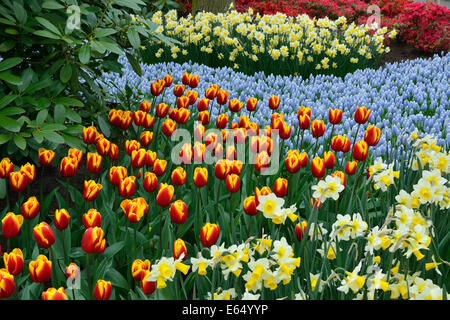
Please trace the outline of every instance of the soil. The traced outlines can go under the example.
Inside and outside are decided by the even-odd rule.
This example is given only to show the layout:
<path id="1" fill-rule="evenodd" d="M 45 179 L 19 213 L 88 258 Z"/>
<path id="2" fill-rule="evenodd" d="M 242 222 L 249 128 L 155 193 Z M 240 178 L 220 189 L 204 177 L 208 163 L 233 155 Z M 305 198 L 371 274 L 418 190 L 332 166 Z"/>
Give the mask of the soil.
<path id="1" fill-rule="evenodd" d="M 384 67 L 385 63 L 402 62 L 400 61 L 410 60 L 418 58 L 428 58 L 433 56 L 433 54 L 424 52 L 424 51 L 418 49 L 408 45 L 406 43 L 396 40 L 389 43 L 390 52 L 384 56 L 381 62 L 381 66 L 379 67 Z"/>

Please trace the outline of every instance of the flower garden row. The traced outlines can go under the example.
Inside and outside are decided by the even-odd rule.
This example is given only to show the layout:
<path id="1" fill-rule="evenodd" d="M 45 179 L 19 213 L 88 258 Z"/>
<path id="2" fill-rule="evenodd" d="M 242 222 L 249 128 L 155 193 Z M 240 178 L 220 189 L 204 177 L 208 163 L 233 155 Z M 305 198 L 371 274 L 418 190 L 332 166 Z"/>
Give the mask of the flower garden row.
<path id="1" fill-rule="evenodd" d="M 383 54 L 389 52 L 386 41 L 396 36 L 396 30 L 387 32 L 387 28 L 381 28 L 374 32 L 364 25 L 349 24 L 344 16 L 332 21 L 328 18 L 312 19 L 305 15 L 294 18 L 283 14 L 269 15 L 254 15 L 250 8 L 247 12 L 230 11 L 224 14 L 216 14 L 200 12 L 195 16 L 178 17 L 177 11 L 172 10 L 165 14 L 158 10 L 150 20 L 155 24 L 156 32 L 179 41 L 181 44 L 167 44 L 162 46 L 160 41 L 151 41 L 143 47 L 141 52 L 144 62 L 150 63 L 171 61 L 181 63 L 189 61 L 198 62 L 213 67 L 228 66 L 246 74 L 253 74 L 261 70 L 267 74 L 298 75 L 307 76 L 311 74 L 332 74 L 342 76 L 357 69 L 377 66 Z M 148 22 L 139 17 L 131 17 L 135 24 L 140 25 Z"/>
<path id="2" fill-rule="evenodd" d="M 324 0 L 316 1 L 306 0 L 284 1 L 250 0 L 236 0 L 236 7 L 238 11 L 244 11 L 250 7 L 262 15 L 280 12 L 290 16 L 296 16 L 305 13 L 312 17 L 320 18 L 325 17 L 336 19 L 342 16 L 347 18 L 348 22 L 355 22 L 359 24 L 366 24 L 368 20 L 376 11 L 370 10 L 370 6 L 377 5 L 380 9 L 381 26 L 398 30 L 400 39 L 405 40 L 408 44 L 425 51 L 438 53 L 449 50 L 450 42 L 449 32 L 450 10 L 445 7 L 429 3 L 423 3 L 411 0 L 385 0 L 381 1 L 349 0 L 340 0 L 336 1 Z"/>
<path id="3" fill-rule="evenodd" d="M 428 100 L 444 98 L 446 91 L 435 84 L 446 73 L 448 56 L 394 65 L 383 71 L 366 70 L 347 76 L 344 82 L 334 77 L 309 78 L 304 85 L 313 95 L 290 110 L 287 91 L 300 98 L 307 92 L 293 87 L 295 79 L 257 75 L 253 79 L 231 70 L 173 64 L 162 64 L 143 68 L 146 82 L 125 72 L 125 79 L 110 75 L 117 85 L 137 93 L 136 97 L 116 92 L 111 94 L 126 97 L 106 117 L 113 128 L 108 137 L 96 126 L 83 127 L 83 149 L 40 149 L 37 164 L 15 164 L 5 157 L 1 160 L 0 175 L 20 200 L 2 211 L 3 262 L 5 267 L 0 271 L 0 297 L 26 299 L 277 299 L 447 299 L 449 266 L 448 235 L 450 196 L 448 182 L 450 159 L 441 130 L 437 139 L 412 129 L 419 123 L 411 123 L 401 131 L 403 144 L 388 156 L 376 148 L 383 142 L 392 150 L 385 137 L 389 127 L 377 118 L 389 115 L 379 106 L 395 92 L 405 103 L 411 98 L 394 85 L 406 69 L 419 87 L 432 80 L 433 86 L 420 108 L 429 108 Z M 47 195 L 35 195 L 30 187 L 37 180 L 36 165 L 43 169 L 55 165 L 59 170 L 58 184 L 69 192 L 69 198 L 64 198 L 57 188 Z M 370 94 L 355 97 L 352 90 L 345 87 L 346 83 L 368 89 L 371 83 L 381 100 L 361 105 Z M 195 140 L 184 144 L 173 159 L 174 142 L 171 138 L 178 129 L 187 129 Z M 277 145 L 282 145 L 274 174 L 265 175 Z M 445 113 L 447 100 L 435 101 L 435 113 Z M 333 88 L 350 95 L 342 100 L 332 94 Z M 236 158 L 241 145 L 247 152 L 244 161 Z M 85 178 L 81 191 L 73 179 L 81 175 Z M 433 132 L 437 116 L 425 131 Z M 205 161 L 209 154 L 218 160 L 210 164 Z M 331 107 L 316 98 L 332 101 Z M 401 118 L 392 118 L 392 127 Z M 146 93 L 140 98 L 139 87 Z M 415 109 L 406 104 L 412 115 Z M 316 94 L 331 93 L 324 98 Z"/>

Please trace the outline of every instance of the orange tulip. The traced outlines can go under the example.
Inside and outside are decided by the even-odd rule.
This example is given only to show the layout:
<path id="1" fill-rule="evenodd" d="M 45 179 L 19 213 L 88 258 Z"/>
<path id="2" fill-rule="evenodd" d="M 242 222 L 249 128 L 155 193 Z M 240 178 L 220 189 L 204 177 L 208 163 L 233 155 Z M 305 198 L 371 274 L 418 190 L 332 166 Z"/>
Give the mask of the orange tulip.
<path id="1" fill-rule="evenodd" d="M 306 221 L 302 221 L 302 222 L 297 224 L 295 228 L 296 238 L 297 236 L 298 241 L 301 241 L 305 232 L 306 232 L 307 224 L 307 222 Z"/>
<path id="2" fill-rule="evenodd" d="M 156 110 L 156 116 L 160 118 L 164 118 L 167 114 L 169 109 L 169 106 L 165 103 L 161 103 L 157 105 Z"/>
<path id="3" fill-rule="evenodd" d="M 8 212 L 2 220 L 2 236 L 7 239 L 16 237 L 19 233 L 21 229 L 23 223 L 23 219 L 24 219 L 22 215 L 16 215 L 12 212 Z"/>
<path id="4" fill-rule="evenodd" d="M 220 234 L 220 229 L 218 225 L 216 224 L 207 223 L 201 228 L 200 235 L 200 240 L 204 247 L 210 247 L 216 243 Z"/>
<path id="5" fill-rule="evenodd" d="M 22 273 L 24 268 L 24 259 L 23 254 L 21 250 L 17 248 L 14 248 L 9 254 L 5 252 L 3 256 L 4 265 L 5 267 L 11 275 L 16 276 Z"/>
<path id="6" fill-rule="evenodd" d="M 106 243 L 106 239 L 104 239 L 104 231 L 99 227 L 95 227 L 91 228 L 88 228 L 85 232 L 82 239 L 82 250 L 89 254 L 92 253 L 103 253 L 105 249 Z"/>
<path id="7" fill-rule="evenodd" d="M 39 211 L 40 207 L 39 202 L 38 203 L 36 196 L 35 198 L 34 196 L 29 198 L 26 202 L 22 204 L 21 209 L 21 214 L 22 214 L 24 218 L 29 220 L 34 219 L 37 215 Z"/>
<path id="8" fill-rule="evenodd" d="M 58 288 L 60 289 L 51 288 L 47 289 L 47 291 L 42 292 L 42 300 L 68 300 L 68 298 L 63 287 Z"/>
<path id="9" fill-rule="evenodd" d="M 153 166 L 153 171 L 158 177 L 163 176 L 166 170 L 167 166 L 167 161 L 162 159 L 156 159 Z"/>
<path id="10" fill-rule="evenodd" d="M 137 150 L 133 150 L 131 154 L 131 165 L 135 168 L 142 168 L 146 163 L 146 150 L 141 148 L 142 149 Z"/>
<path id="11" fill-rule="evenodd" d="M 156 203 L 158 206 L 165 207 L 169 206 L 172 201 L 174 194 L 174 187 L 171 185 L 163 183 L 161 183 L 156 197 Z"/>
<path id="12" fill-rule="evenodd" d="M 357 161 L 350 161 L 348 162 L 347 162 L 345 167 L 345 171 L 348 175 L 352 175 L 355 174 L 357 166 Z"/>
<path id="13" fill-rule="evenodd" d="M 95 300 L 108 300 L 110 297 L 112 293 L 112 287 L 111 282 L 103 280 L 98 280 L 94 289 L 94 296 Z"/>
<path id="14" fill-rule="evenodd" d="M 9 158 L 3 158 L 0 163 L 0 179 L 8 179 L 10 175 L 14 170 L 14 165 L 10 160 Z"/>
<path id="15" fill-rule="evenodd" d="M 128 198 L 132 196 L 135 192 L 136 188 L 135 182 L 136 178 L 135 176 L 127 176 L 129 177 L 125 177 L 120 183 L 119 188 L 119 192 L 121 196 L 121 197 Z"/>
<path id="16" fill-rule="evenodd" d="M 63 230 L 67 228 L 69 224 L 70 220 L 70 216 L 67 210 L 65 209 L 57 209 L 55 212 L 54 220 L 55 226 L 58 230 Z"/>
<path id="17" fill-rule="evenodd" d="M 216 120 L 216 127 L 219 129 L 224 129 L 226 127 L 228 120 L 229 117 L 228 114 L 222 113 L 224 114 L 219 114 Z"/>
<path id="18" fill-rule="evenodd" d="M 55 152 L 51 150 L 48 150 L 43 148 L 39 148 L 38 153 L 38 160 L 41 166 L 43 167 L 47 167 L 51 165 L 55 157 Z"/>
<path id="19" fill-rule="evenodd" d="M 181 225 L 185 223 L 188 217 L 188 209 L 186 204 L 181 200 L 175 200 L 177 201 L 173 202 L 169 210 L 171 220 L 176 224 Z"/>
<path id="20" fill-rule="evenodd" d="M 172 172 L 171 176 L 172 184 L 176 186 L 180 186 L 185 184 L 186 180 L 187 174 L 183 167 L 176 167 Z"/>
<path id="21" fill-rule="evenodd" d="M 151 107 L 151 103 L 146 100 L 144 100 L 144 101 L 140 103 L 139 110 L 144 111 L 142 112 L 148 113 L 150 111 Z"/>
<path id="22" fill-rule="evenodd" d="M 119 186 L 123 180 L 127 177 L 127 170 L 125 167 L 119 166 L 112 166 L 109 173 L 109 177 L 110 183 L 114 186 Z"/>
<path id="23" fill-rule="evenodd" d="M 15 292 L 16 288 L 14 281 L 14 276 L 11 274 L 5 269 L 0 269 L 0 299 L 6 299 L 12 296 L 13 293 Z"/>
<path id="24" fill-rule="evenodd" d="M 369 145 L 363 140 L 359 140 L 361 141 L 356 142 L 354 146 L 353 147 L 352 155 L 355 160 L 359 161 L 363 161 L 367 158 Z"/>
<path id="25" fill-rule="evenodd" d="M 318 157 L 314 157 L 316 158 L 312 159 L 311 164 L 312 175 L 317 178 L 320 179 L 325 175 L 325 166 L 323 161 L 322 158 Z"/>
<path id="26" fill-rule="evenodd" d="M 146 273 L 146 272 L 150 270 L 151 263 L 148 259 L 144 261 L 140 259 L 137 259 L 133 261 L 131 268 L 131 272 L 132 278 L 136 281 L 140 281 L 145 277 Z"/>
<path id="27" fill-rule="evenodd" d="M 45 255 L 39 255 L 36 260 L 30 262 L 29 265 L 29 269 L 30 275 L 33 281 L 37 283 L 41 283 L 49 281 L 51 278 L 52 274 L 51 269 L 52 271 L 52 261 L 49 261 Z"/>
<path id="28" fill-rule="evenodd" d="M 53 231 L 48 223 L 44 222 L 41 222 L 33 228 L 33 235 L 36 241 L 41 248 L 47 249 L 54 244 L 55 240 L 55 236 Z"/>
<path id="29" fill-rule="evenodd" d="M 175 85 L 174 88 L 173 92 L 176 97 L 178 97 L 183 96 L 185 88 L 185 86 L 183 85 Z"/>
<path id="30" fill-rule="evenodd" d="M 247 215 L 252 216 L 256 215 L 258 212 L 256 203 L 255 196 L 250 196 L 246 198 L 245 198 L 243 203 L 243 207 L 244 211 Z"/>
<path id="31" fill-rule="evenodd" d="M 226 178 L 226 187 L 229 192 L 234 193 L 239 191 L 240 187 L 240 178 L 237 174 L 231 173 Z"/>
<path id="32" fill-rule="evenodd" d="M 335 163 L 335 156 L 333 152 L 331 151 L 325 151 L 324 154 L 323 158 L 324 164 L 326 169 L 331 169 L 334 167 Z"/>
<path id="33" fill-rule="evenodd" d="M 333 109 L 330 108 L 329 111 L 329 122 L 334 125 L 338 124 L 342 121 L 342 117 L 343 113 L 342 110 L 338 109 L 339 108 Z"/>
<path id="34" fill-rule="evenodd" d="M 125 145 L 125 151 L 127 154 L 127 155 L 131 156 L 132 152 L 135 151 L 139 150 L 141 147 L 141 143 L 135 140 L 126 140 Z"/>
<path id="35" fill-rule="evenodd" d="M 88 202 L 94 201 L 97 197 L 99 193 L 102 189 L 104 187 L 100 184 L 97 184 L 94 180 L 90 180 L 88 181 L 84 181 L 84 186 L 83 199 Z"/>
<path id="36" fill-rule="evenodd" d="M 286 196 L 288 191 L 288 183 L 287 179 L 283 178 L 277 178 L 275 181 L 273 188 L 273 192 L 276 196 L 281 198 Z"/>
<path id="37" fill-rule="evenodd" d="M 143 186 L 146 192 L 152 193 L 155 191 L 156 191 L 158 183 L 158 179 L 155 173 L 151 172 L 146 172 L 144 175 Z"/>
<path id="38" fill-rule="evenodd" d="M 369 125 L 366 130 L 364 137 L 364 141 L 369 145 L 367 146 L 376 146 L 378 143 L 380 139 L 381 135 L 381 130 L 375 126 Z"/>
<path id="39" fill-rule="evenodd" d="M 172 136 L 173 132 L 176 130 L 177 126 L 176 122 L 169 118 L 167 118 L 164 122 L 162 126 L 162 130 L 164 135 L 168 137 Z"/>
<path id="40" fill-rule="evenodd" d="M 180 260 L 185 261 L 187 258 L 187 248 L 185 242 L 181 239 L 180 238 L 176 240 L 173 245 L 173 258 L 176 260 L 180 259 L 180 258 L 183 254 L 183 258 Z"/>
<path id="41" fill-rule="evenodd" d="M 325 126 L 323 121 L 321 120 L 314 120 L 311 124 L 311 128 L 313 136 L 317 138 L 323 136 L 325 131 Z"/>
<path id="42" fill-rule="evenodd" d="M 85 213 L 82 217 L 82 222 L 84 226 L 86 229 L 96 227 L 101 227 L 102 220 L 101 215 L 96 209 L 89 209 L 87 213 Z"/>
<path id="43" fill-rule="evenodd" d="M 145 275 L 141 281 L 140 283 L 141 287 L 142 290 L 145 295 L 149 295 L 153 293 L 156 289 L 156 282 L 154 281 L 147 281 L 147 280 L 150 276 L 150 271 L 146 271 Z"/>
<path id="44" fill-rule="evenodd" d="M 363 107 L 357 107 L 357 108 L 354 114 L 354 120 L 359 124 L 364 124 L 367 122 L 371 112 L 371 110 L 366 108 L 367 107 L 361 106 Z"/>
<path id="45" fill-rule="evenodd" d="M 110 151 L 111 146 L 111 142 L 105 138 L 103 138 L 96 142 L 96 144 L 97 152 L 102 156 L 108 156 Z"/>
<path id="46" fill-rule="evenodd" d="M 86 165 L 89 172 L 94 173 L 94 174 L 99 172 L 101 168 L 102 160 L 102 156 L 97 153 L 93 153 L 89 152 L 87 154 L 87 161 Z"/>

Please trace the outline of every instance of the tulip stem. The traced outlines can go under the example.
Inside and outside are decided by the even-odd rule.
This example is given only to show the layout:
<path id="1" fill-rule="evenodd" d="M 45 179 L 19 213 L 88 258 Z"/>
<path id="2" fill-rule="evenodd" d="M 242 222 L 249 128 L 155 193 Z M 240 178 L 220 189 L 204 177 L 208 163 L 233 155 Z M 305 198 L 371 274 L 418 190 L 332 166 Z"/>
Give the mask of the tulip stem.
<path id="1" fill-rule="evenodd" d="M 234 225 L 233 212 L 233 193 L 230 193 L 230 230 L 232 239 L 232 243 L 236 242 L 235 241 L 235 237 L 233 225 Z"/>
<path id="2" fill-rule="evenodd" d="M 328 151 L 330 150 L 331 146 L 331 141 L 333 137 L 334 127 L 335 126 L 333 123 L 330 136 L 328 146 Z"/>
<path id="3" fill-rule="evenodd" d="M 313 157 L 315 157 L 317 152 L 318 146 L 318 142 L 319 138 L 316 138 L 316 143 Z"/>
<path id="4" fill-rule="evenodd" d="M 135 260 L 137 255 L 136 252 L 137 251 L 136 242 L 137 227 L 136 224 L 138 223 L 134 223 L 133 225 L 134 229 L 134 234 L 133 251 L 133 255 L 134 259 L 132 260 Z"/>
<path id="5" fill-rule="evenodd" d="M 304 135 L 304 131 L 306 130 L 302 130 L 301 139 L 299 146 L 299 151 L 303 150 L 302 149 Z"/>
<path id="6" fill-rule="evenodd" d="M 88 253 L 86 253 L 86 270 L 87 274 L 88 290 L 88 299 L 91 300 L 92 300 L 91 280 L 90 277 L 89 259 L 90 255 L 89 253 Z"/>
<path id="7" fill-rule="evenodd" d="M 51 282 L 53 287 L 56 288 L 56 280 L 57 280 L 55 276 L 55 269 L 57 264 L 56 257 L 54 253 L 53 247 L 51 245 L 49 248 L 50 257 L 51 255 L 50 260 L 52 261 L 51 276 Z"/>
<path id="8" fill-rule="evenodd" d="M 160 256 L 162 253 L 162 212 L 163 210 L 161 206 L 160 209 L 160 220 L 159 241 L 159 248 L 158 250 Z"/>
<path id="9" fill-rule="evenodd" d="M 361 124 L 358 124 L 357 130 L 354 138 L 353 143 L 351 147 L 352 149 L 354 146 L 357 138 L 357 134 L 358 135 Z M 351 156 L 350 157 L 351 159 Z"/>

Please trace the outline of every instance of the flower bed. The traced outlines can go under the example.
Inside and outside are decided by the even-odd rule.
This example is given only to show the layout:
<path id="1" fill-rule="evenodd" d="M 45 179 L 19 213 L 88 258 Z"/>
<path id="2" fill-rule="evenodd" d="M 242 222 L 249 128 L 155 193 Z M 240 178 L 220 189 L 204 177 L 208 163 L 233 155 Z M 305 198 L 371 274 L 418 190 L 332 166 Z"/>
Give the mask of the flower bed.
<path id="1" fill-rule="evenodd" d="M 374 33 L 367 27 L 347 23 L 345 18 L 331 20 L 327 18 L 319 19 L 311 19 L 304 15 L 294 19 L 281 14 L 270 16 L 252 16 L 252 10 L 241 14 L 234 11 L 224 14 L 198 13 L 197 17 L 178 18 L 177 11 L 173 10 L 164 15 L 160 12 L 154 13 L 152 20 L 157 26 L 157 32 L 180 41 L 181 45 L 170 45 L 162 46 L 156 41 L 150 42 L 142 52 L 143 61 L 148 63 L 173 61 L 180 63 L 189 61 L 200 62 L 212 67 L 228 66 L 246 74 L 253 74 L 260 70 L 267 74 L 296 75 L 308 76 L 310 74 L 330 74 L 342 76 L 357 69 L 378 66 L 384 52 L 390 52 L 386 46 L 386 39 L 395 37 L 395 30 L 387 33 L 387 29 L 380 29 Z"/>
<path id="2" fill-rule="evenodd" d="M 321 18 L 326 17 L 333 19 L 343 16 L 347 18 L 349 22 L 356 22 L 360 24 L 365 24 L 374 12 L 368 11 L 368 7 L 372 5 L 376 5 L 380 8 L 381 26 L 390 28 L 396 28 L 399 32 L 399 38 L 405 41 L 410 45 L 428 52 L 434 52 L 439 53 L 442 51 L 448 52 L 450 44 L 449 26 L 450 16 L 450 10 L 443 6 L 422 3 L 410 0 L 378 0 L 374 1 L 354 0 L 341 0 L 335 1 L 325 0 L 315 1 L 307 0 L 285 1 L 245 0 L 236 0 L 236 7 L 238 11 L 243 11 L 250 7 L 260 14 L 273 14 L 280 12 L 290 16 L 296 16 L 300 14 L 307 14 L 313 17 Z"/>
<path id="3" fill-rule="evenodd" d="M 386 68 L 378 70 L 368 69 L 349 74 L 343 79 L 331 76 L 321 76 L 305 78 L 297 77 L 266 76 L 260 72 L 251 77 L 226 68 L 214 69 L 202 65 L 187 63 L 182 65 L 175 63 L 148 65 L 142 65 L 143 76 L 138 78 L 129 65 L 125 68 L 123 78 L 113 73 L 104 75 L 104 80 L 108 83 L 114 82 L 118 88 L 111 89 L 111 96 L 116 97 L 128 86 L 135 89 L 136 99 L 148 99 L 148 88 L 152 79 L 156 79 L 161 70 L 166 70 L 177 79 L 187 70 L 198 74 L 203 80 L 196 89 L 200 96 L 213 82 L 230 92 L 230 99 L 235 98 L 244 103 L 251 96 L 257 98 L 259 107 L 267 105 L 270 97 L 275 94 L 281 98 L 280 109 L 285 115 L 286 122 L 293 127 L 293 137 L 297 134 L 298 121 L 297 111 L 302 104 L 312 109 L 312 119 L 322 119 L 328 124 L 327 114 L 329 108 L 339 108 L 343 110 L 343 124 L 336 127 L 334 132 L 343 135 L 354 135 L 357 129 L 352 122 L 352 115 L 358 105 L 363 105 L 372 110 L 371 119 L 383 132 L 380 142 L 373 150 L 374 157 L 395 152 L 402 154 L 402 137 L 417 128 L 422 132 L 427 132 L 437 136 L 439 145 L 448 147 L 450 143 L 450 130 L 448 96 L 448 67 L 450 55 L 442 57 L 435 56 L 431 59 L 418 59 L 401 63 L 388 64 Z M 246 110 L 240 111 L 262 127 L 270 122 L 271 113 L 267 108 L 261 107 L 251 113 Z M 304 141 L 311 144 L 314 140 L 313 133 L 306 131 L 304 137 Z M 211 121 L 216 121 L 219 111 L 216 107 L 210 113 Z M 290 148 L 297 148 L 295 141 L 287 140 L 286 145 Z M 331 130 L 327 129 L 322 139 L 326 140 L 330 138 Z M 173 104 L 173 98 L 164 97 L 164 103 Z M 231 113 L 231 121 L 238 122 L 238 116 Z M 359 139 L 363 138 L 364 131 L 357 134 Z M 394 150 L 393 145 L 400 149 Z M 324 151 L 320 148 L 319 153 Z"/>

